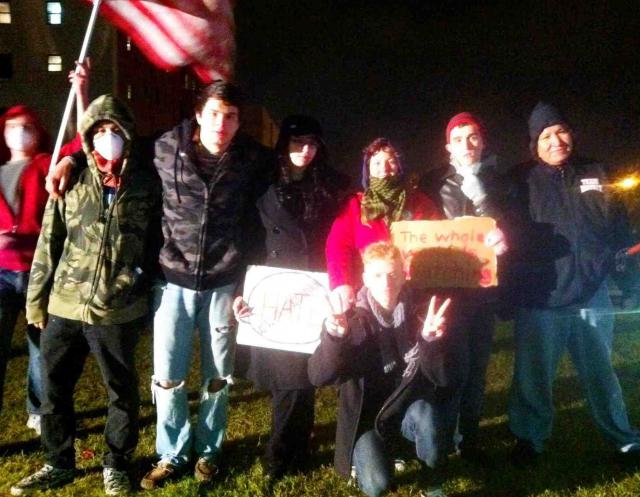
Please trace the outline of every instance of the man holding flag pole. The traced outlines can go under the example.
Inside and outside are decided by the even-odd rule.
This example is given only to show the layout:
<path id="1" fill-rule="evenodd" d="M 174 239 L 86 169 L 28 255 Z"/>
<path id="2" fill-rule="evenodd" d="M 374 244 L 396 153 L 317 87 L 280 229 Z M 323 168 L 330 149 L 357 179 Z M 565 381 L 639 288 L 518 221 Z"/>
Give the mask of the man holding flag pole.
<path id="1" fill-rule="evenodd" d="M 154 165 L 162 183 L 163 197 L 162 227 L 164 242 L 159 259 L 162 280 L 154 287 L 154 373 L 151 386 L 158 416 L 156 445 L 159 461 L 142 479 L 141 488 L 151 489 L 184 472 L 189 462 L 195 458 L 194 475 L 199 482 L 209 483 L 217 477 L 222 442 L 226 429 L 228 386 L 233 370 L 235 335 L 231 304 L 251 251 L 255 231 L 249 227 L 259 219 L 254 204 L 270 183 L 273 167 L 272 153 L 239 131 L 242 96 L 237 86 L 219 79 L 199 91 L 194 115 L 160 137 L 155 144 Z M 103 0 L 102 14 L 132 38 L 143 53 L 156 65 L 165 70 L 188 65 L 205 84 L 216 78 L 229 79 L 233 46 L 233 20 L 230 2 L 226 0 L 175 0 L 171 1 Z M 186 380 L 192 360 L 192 344 L 196 329 L 200 338 L 202 388 L 197 423 L 192 429 L 189 417 Z M 55 197 L 63 188 L 64 174 L 56 169 L 50 179 L 49 188 Z"/>

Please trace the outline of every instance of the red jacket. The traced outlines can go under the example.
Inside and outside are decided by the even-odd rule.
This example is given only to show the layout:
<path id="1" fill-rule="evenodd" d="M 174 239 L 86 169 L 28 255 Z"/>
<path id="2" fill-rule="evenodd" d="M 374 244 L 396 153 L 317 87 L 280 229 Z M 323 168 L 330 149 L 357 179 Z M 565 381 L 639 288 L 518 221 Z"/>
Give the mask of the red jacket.
<path id="1" fill-rule="evenodd" d="M 327 267 L 331 289 L 347 284 L 357 290 L 361 285 L 361 278 L 362 270 L 361 253 L 369 244 L 379 241 L 385 241 L 390 239 L 390 231 L 384 219 L 376 219 L 366 225 L 361 223 L 361 203 L 364 193 L 357 193 L 349 201 L 346 207 L 336 219 L 333 224 L 326 243 L 326 251 Z M 436 205 L 427 196 L 420 192 L 414 191 L 408 193 L 403 220 L 441 219 Z"/>
<path id="2" fill-rule="evenodd" d="M 20 209 L 15 215 L 0 191 L 0 268 L 16 271 L 29 271 L 40 231 L 43 214 L 48 198 L 48 194 L 45 189 L 45 180 L 48 170 L 51 157 L 48 153 L 40 153 L 34 157 L 22 172 L 19 182 Z M 81 144 L 79 135 L 62 148 L 60 157 L 71 154 L 81 149 Z"/>

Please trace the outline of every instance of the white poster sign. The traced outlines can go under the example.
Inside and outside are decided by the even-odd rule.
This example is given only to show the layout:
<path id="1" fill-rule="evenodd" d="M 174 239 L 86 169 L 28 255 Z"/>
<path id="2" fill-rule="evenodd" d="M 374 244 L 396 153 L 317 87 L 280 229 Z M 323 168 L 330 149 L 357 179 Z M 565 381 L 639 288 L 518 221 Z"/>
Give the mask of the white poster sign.
<path id="1" fill-rule="evenodd" d="M 323 321 L 331 312 L 327 274 L 263 266 L 249 266 L 245 279 L 243 298 L 251 309 L 251 315 L 240 322 L 237 339 L 239 344 L 308 353 L 313 353 L 318 344 Z"/>

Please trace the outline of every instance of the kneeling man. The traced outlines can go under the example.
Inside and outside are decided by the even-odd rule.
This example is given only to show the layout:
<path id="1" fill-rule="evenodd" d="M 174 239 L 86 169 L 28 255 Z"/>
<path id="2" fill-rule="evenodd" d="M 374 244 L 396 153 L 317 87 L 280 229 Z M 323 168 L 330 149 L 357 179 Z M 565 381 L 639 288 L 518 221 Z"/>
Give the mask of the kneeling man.
<path id="1" fill-rule="evenodd" d="M 402 260 L 399 250 L 387 241 L 369 245 L 363 253 L 363 287 L 358 294 L 355 310 L 349 314 L 337 313 L 326 320 L 319 347 L 309 360 L 310 381 L 315 385 L 340 384 L 340 390 L 336 440 L 335 464 L 338 472 L 348 478 L 353 464 L 359 488 L 368 496 L 377 497 L 387 491 L 392 483 L 394 460 L 392 449 L 400 435 L 414 444 L 417 456 L 428 468 L 435 468 L 439 460 L 452 450 L 452 433 L 456 422 L 454 396 L 456 379 L 446 363 L 441 337 L 444 330 L 444 313 L 448 300 L 437 310 L 433 296 L 424 323 L 417 321 L 416 306 L 405 283 Z M 443 496 L 439 482 L 433 481 L 423 496 Z"/>

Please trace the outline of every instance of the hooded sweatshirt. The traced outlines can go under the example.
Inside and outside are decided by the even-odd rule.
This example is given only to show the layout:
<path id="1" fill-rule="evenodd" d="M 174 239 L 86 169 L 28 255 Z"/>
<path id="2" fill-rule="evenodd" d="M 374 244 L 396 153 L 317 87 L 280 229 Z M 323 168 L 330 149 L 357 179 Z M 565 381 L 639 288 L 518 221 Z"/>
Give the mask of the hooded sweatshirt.
<path id="1" fill-rule="evenodd" d="M 199 159 L 194 138 L 197 128 L 195 119 L 185 121 L 156 140 L 154 163 L 163 186 L 163 208 L 162 225 L 164 244 L 160 252 L 159 262 L 163 275 L 168 282 L 193 290 L 209 290 L 239 281 L 254 250 L 259 250 L 261 244 L 256 242 L 256 234 L 260 232 L 260 222 L 255 203 L 270 184 L 274 168 L 274 158 L 269 150 L 241 132 L 236 134 L 226 151 L 217 159 L 201 149 L 200 156 L 206 158 L 206 163 Z"/>
<path id="2" fill-rule="evenodd" d="M 4 130 L 6 121 L 23 116 L 27 117 L 38 133 L 38 144 L 34 154 L 21 172 L 15 193 L 15 205 L 10 205 L 9 198 L 5 196 L 0 187 L 0 268 L 15 271 L 29 271 L 41 226 L 42 217 L 48 197 L 45 187 L 45 180 L 51 158 L 48 147 L 49 141 L 48 135 L 35 112 L 27 106 L 17 104 L 0 117 L 0 167 L 4 167 L 12 155 L 4 140 Z M 80 141 L 77 137 L 61 149 L 60 157 L 68 155 L 80 149 Z"/>
<path id="3" fill-rule="evenodd" d="M 31 272 L 27 297 L 27 318 L 29 322 L 43 321 L 50 314 L 91 324 L 109 325 L 127 323 L 147 313 L 147 275 L 144 269 L 155 228 L 159 227 L 160 193 L 157 177 L 151 172 L 140 167 L 135 151 L 133 118 L 126 107 L 110 95 L 103 95 L 94 101 L 85 112 L 80 131 L 87 165 L 72 182 L 64 199 L 48 201 Z M 97 122 L 106 120 L 113 122 L 122 130 L 126 142 L 123 154 L 122 181 L 114 199 L 109 205 L 104 201 L 102 179 L 93 156 L 92 128 Z"/>

